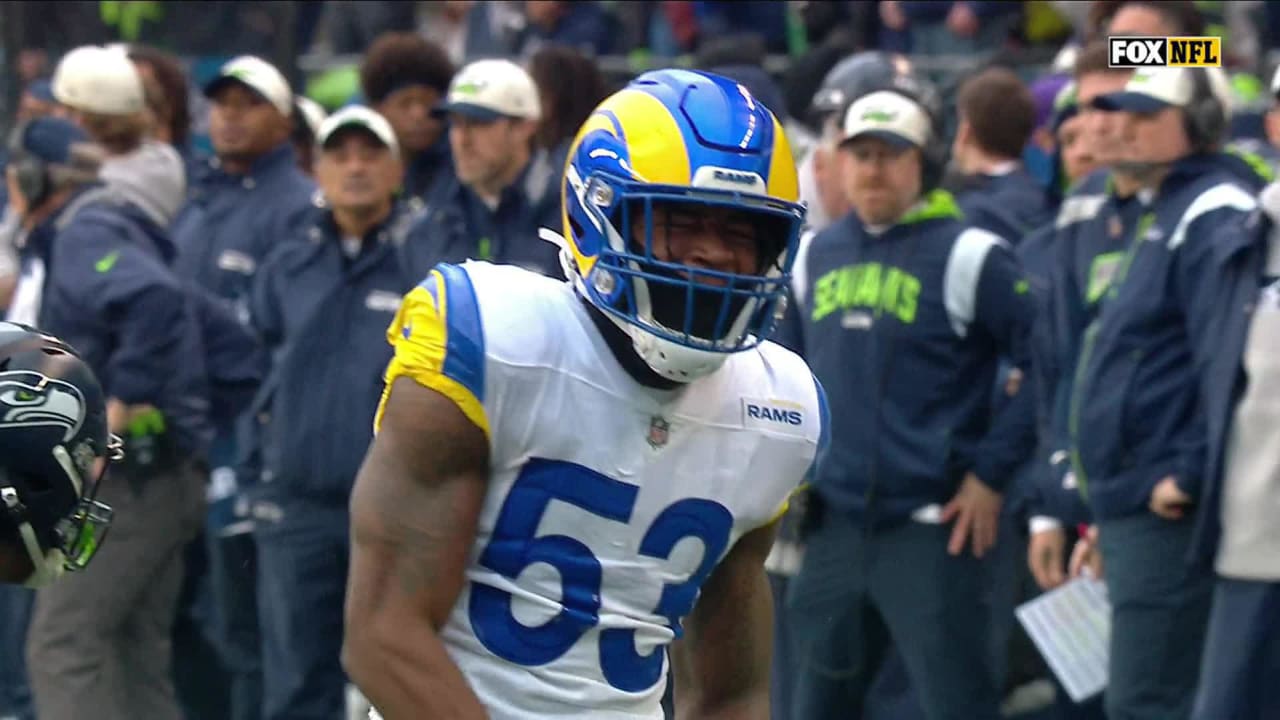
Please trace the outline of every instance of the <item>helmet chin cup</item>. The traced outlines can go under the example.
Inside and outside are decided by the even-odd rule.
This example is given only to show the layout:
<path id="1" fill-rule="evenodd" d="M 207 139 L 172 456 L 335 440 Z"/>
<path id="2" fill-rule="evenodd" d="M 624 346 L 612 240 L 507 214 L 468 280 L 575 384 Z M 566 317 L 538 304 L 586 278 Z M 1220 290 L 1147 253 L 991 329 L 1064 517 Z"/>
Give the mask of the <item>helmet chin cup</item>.
<path id="1" fill-rule="evenodd" d="M 677 382 L 688 383 L 711 374 L 721 367 L 727 358 L 727 353 L 703 350 L 675 343 L 659 337 L 635 325 L 626 324 L 624 328 L 630 337 L 634 348 L 641 359 L 656 373 L 662 377 Z"/>

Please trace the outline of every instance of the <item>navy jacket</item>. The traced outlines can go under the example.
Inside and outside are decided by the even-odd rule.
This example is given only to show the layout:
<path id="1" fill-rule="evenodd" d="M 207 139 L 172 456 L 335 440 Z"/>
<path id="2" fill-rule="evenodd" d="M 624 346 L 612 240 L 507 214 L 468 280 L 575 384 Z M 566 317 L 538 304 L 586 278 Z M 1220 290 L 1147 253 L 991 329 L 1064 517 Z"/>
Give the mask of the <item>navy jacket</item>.
<path id="1" fill-rule="evenodd" d="M 172 235 L 179 252 L 176 268 L 180 276 L 199 285 L 235 306 L 243 321 L 248 319 L 245 304 L 254 273 L 268 253 L 281 242 L 298 237 L 302 228 L 316 209 L 313 201 L 316 191 L 315 183 L 298 169 L 292 147 L 286 143 L 256 160 L 247 175 L 231 175 L 219 169 L 216 158 L 210 159 L 192 184 L 189 200 L 172 224 Z"/>
<path id="2" fill-rule="evenodd" d="M 949 501 L 967 471 L 993 488 L 1003 491 L 1019 465 L 1029 457 L 1035 442 L 1033 393 L 1021 391 L 1012 402 L 993 414 L 991 392 L 1002 353 L 1029 374 L 1027 341 L 1033 310 L 1031 294 L 1011 251 L 997 236 L 963 225 L 951 195 L 937 190 L 899 223 L 878 236 L 871 235 L 852 213 L 815 236 L 803 260 L 802 353 L 827 391 L 832 425 L 832 446 L 817 471 L 814 488 L 830 506 L 874 524 L 898 522 L 925 505 Z"/>
<path id="3" fill-rule="evenodd" d="M 783 52 L 787 49 L 788 11 L 786 7 L 777 3 L 747 0 L 729 3 L 700 1 L 693 3 L 695 15 L 700 35 L 704 37 L 731 37 L 735 35 L 750 34 L 758 35 L 771 52 Z"/>
<path id="4" fill-rule="evenodd" d="M 1109 171 L 1099 171 L 1081 180 L 1062 203 L 1049 235 L 1037 234 L 1022 251 L 1035 288 L 1041 278 L 1044 282 L 1032 343 L 1041 433 L 1040 461 L 1031 479 L 1035 487 L 1028 502 L 1029 515 L 1047 515 L 1072 524 L 1090 521 L 1090 512 L 1074 485 L 1063 486 L 1071 467 L 1067 453 L 1069 447 L 1068 410 L 1077 357 L 1085 330 L 1097 314 L 1141 214 L 1141 204 L 1133 197 L 1120 197 L 1112 191 Z"/>
<path id="5" fill-rule="evenodd" d="M 432 263 L 415 261 L 406 250 L 407 228 L 412 217 L 400 206 L 385 223 L 369 232 L 354 259 L 344 253 L 340 234 L 328 212 L 320 213 L 310 227 L 303 228 L 300 241 L 283 244 L 271 254 L 255 278 L 251 300 L 253 321 L 273 353 L 271 372 L 255 403 L 264 484 L 268 492 L 338 503 L 345 502 L 372 435 L 372 421 L 383 387 L 382 374 L 392 355 L 384 336 L 403 295 L 429 273 Z"/>
<path id="6" fill-rule="evenodd" d="M 1191 325 L 1201 331 L 1193 338 L 1202 387 L 1207 438 L 1204 480 L 1196 516 L 1196 528 L 1190 552 L 1192 564 L 1209 572 L 1213 569 L 1221 533 L 1222 491 L 1227 446 L 1235 408 L 1245 389 L 1247 380 L 1243 368 L 1243 355 L 1255 307 L 1265 280 L 1269 236 L 1275 231 L 1280 214 L 1280 207 L 1267 207 L 1267 213 L 1256 211 L 1241 222 L 1222 226 L 1214 236 L 1206 270 L 1216 281 L 1205 301 L 1188 309 L 1193 319 Z M 1274 197 L 1269 203 L 1264 192 L 1263 206 L 1276 205 Z"/>
<path id="7" fill-rule="evenodd" d="M 963 179 L 963 188 L 956 197 L 967 223 L 998 235 L 1014 245 L 1019 244 L 1026 235 L 1052 221 L 1053 211 L 1048 197 L 1040 184 L 1021 167 L 1005 175 L 972 175 Z"/>
<path id="8" fill-rule="evenodd" d="M 558 246 L 541 239 L 538 234 L 539 227 L 549 227 L 561 233 L 562 223 L 559 186 L 562 176 L 560 170 L 535 157 L 516 180 L 504 191 L 496 209 L 491 211 L 478 196 L 452 175 L 436 186 L 421 217 L 412 228 L 410 243 L 426 255 L 434 257 L 436 262 L 459 263 L 467 259 L 485 260 L 497 263 L 518 265 L 549 276 L 563 278 Z"/>
<path id="9" fill-rule="evenodd" d="M 410 159 L 405 170 L 402 189 L 405 198 L 418 198 L 425 204 L 439 185 L 447 183 L 452 179 L 455 183 L 452 155 L 446 129 L 434 145 Z"/>
<path id="10" fill-rule="evenodd" d="M 1253 188 L 1244 189 L 1235 174 L 1226 168 L 1223 155 L 1198 155 L 1178 161 L 1153 198 L 1140 197 L 1143 213 L 1098 315 L 1085 334 L 1078 359 L 1068 419 L 1073 469 L 1097 519 L 1108 519 L 1146 512 L 1151 489 L 1164 477 L 1173 476 L 1186 494 L 1197 498 L 1204 473 L 1207 432 L 1190 337 L 1196 337 L 1188 308 L 1210 300 L 1213 229 L 1237 221 L 1254 209 Z"/>
<path id="11" fill-rule="evenodd" d="M 1226 143 L 1223 149 L 1223 153 L 1236 157 L 1247 165 L 1253 174 L 1265 182 L 1270 182 L 1276 179 L 1276 170 L 1280 168 L 1280 152 L 1266 141 L 1252 138 L 1239 138 Z"/>
<path id="12" fill-rule="evenodd" d="M 178 445 L 190 455 L 202 456 L 211 438 L 209 399 L 198 310 L 169 266 L 174 254 L 169 237 L 140 209 L 124 201 L 107 186 L 96 185 L 80 192 L 59 212 L 32 230 L 23 251 L 25 261 L 40 257 L 46 269 L 38 325 L 74 346 L 99 378 L 107 395 L 130 405 L 149 404 L 160 410 Z"/>
<path id="13" fill-rule="evenodd" d="M 1027 235 L 1017 249 L 1016 254 L 1028 282 L 1035 305 L 1036 321 L 1033 326 L 1030 345 L 1033 361 L 1038 373 L 1043 375 L 1042 364 L 1048 361 L 1052 353 L 1048 330 L 1050 326 L 1045 317 L 1049 309 L 1050 281 L 1053 270 L 1056 229 L 1054 222 L 1050 222 Z M 1038 423 L 1042 426 L 1042 430 L 1047 436 L 1049 401 L 1042 395 L 1037 401 Z M 1049 389 L 1037 384 L 1037 388 L 1042 392 Z"/>
<path id="14" fill-rule="evenodd" d="M 1029 385 L 1029 392 L 1035 393 L 1037 447 L 1032 461 L 1018 476 L 1020 490 L 1017 505 L 1010 505 L 1010 511 L 1023 519 L 1035 514 L 1043 514 L 1040 509 L 1045 503 L 1042 495 L 1041 482 L 1050 451 L 1047 441 L 1049 437 L 1049 401 L 1047 395 L 1048 390 L 1039 380 L 1045 375 L 1039 366 L 1048 361 L 1051 350 L 1049 324 L 1045 317 L 1049 307 L 1050 279 L 1054 257 L 1055 224 L 1051 222 L 1026 235 L 1015 251 L 1029 285 L 1035 308 L 1035 321 L 1032 326 L 1029 342 L 1032 365 L 1036 370 L 1036 381 Z"/>
<path id="15" fill-rule="evenodd" d="M 175 267 L 182 278 L 228 309 L 245 328 L 249 328 L 248 297 L 254 274 L 272 248 L 297 236 L 308 219 L 318 211 L 313 201 L 316 194 L 315 183 L 297 167 L 296 154 L 287 142 L 254 161 L 246 175 L 232 175 L 222 170 L 216 157 L 203 159 L 193 177 L 188 200 L 172 225 L 173 236 L 180 253 Z M 222 340 L 235 334 L 230 327 L 211 339 L 210 363 L 218 433 L 211 455 L 211 467 L 232 467 L 242 454 L 234 442 L 237 433 L 252 435 L 252 425 L 240 422 L 234 410 L 244 407 L 246 394 L 250 401 L 267 369 L 265 354 L 258 349 L 237 352 Z M 247 467 L 238 472 L 240 483 L 253 480 L 258 468 Z M 218 348 L 230 348 L 232 352 L 218 352 Z"/>
<path id="16" fill-rule="evenodd" d="M 550 31 L 530 23 L 526 25 L 518 41 L 520 54 L 527 57 L 541 47 L 551 45 L 573 48 L 589 56 L 609 55 L 615 43 L 615 28 L 610 20 L 611 14 L 595 3 L 570 3 L 565 6 L 564 14 Z"/>
<path id="17" fill-rule="evenodd" d="M 1039 382 L 1045 462 L 1036 476 L 1037 491 L 1029 512 L 1053 516 L 1069 523 L 1089 522 L 1092 514 L 1076 487 L 1062 486 L 1072 465 L 1067 454 L 1070 444 L 1070 405 L 1080 351 L 1087 328 L 1095 320 L 1123 261 L 1144 209 L 1136 197 L 1122 198 L 1113 193 L 1109 171 L 1101 170 L 1079 181 L 1060 206 L 1052 239 L 1043 238 L 1036 245 L 1048 244 L 1052 257 L 1047 264 L 1049 284 L 1033 344 Z M 1268 165 L 1246 149 L 1232 146 L 1228 153 L 1217 157 L 1215 166 L 1249 187 L 1259 187 L 1269 174 Z M 1040 247 L 1028 248 L 1023 258 L 1034 264 L 1032 257 L 1041 251 Z"/>

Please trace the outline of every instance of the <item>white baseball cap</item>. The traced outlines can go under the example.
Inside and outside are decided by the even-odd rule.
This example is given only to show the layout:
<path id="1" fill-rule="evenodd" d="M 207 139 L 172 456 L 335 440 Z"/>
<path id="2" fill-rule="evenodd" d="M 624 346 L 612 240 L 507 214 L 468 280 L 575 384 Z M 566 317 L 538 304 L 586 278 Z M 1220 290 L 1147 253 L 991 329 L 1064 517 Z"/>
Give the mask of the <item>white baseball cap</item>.
<path id="1" fill-rule="evenodd" d="M 317 135 L 319 128 L 328 115 L 324 108 L 317 102 L 305 96 L 299 95 L 294 98 L 296 114 L 305 124 L 313 137 Z"/>
<path id="2" fill-rule="evenodd" d="M 500 59 L 487 59 L 476 61 L 465 66 L 453 78 L 444 102 L 433 111 L 437 114 L 455 113 L 483 121 L 505 117 L 538 120 L 541 116 L 539 94 L 533 80 L 526 70 L 514 62 Z"/>
<path id="3" fill-rule="evenodd" d="M 399 147 L 393 130 L 388 121 L 380 114 L 366 106 L 358 105 L 349 105 L 329 116 L 322 122 L 316 135 L 317 145 L 323 148 L 336 133 L 345 128 L 360 128 L 372 135 L 395 154 L 399 156 Z"/>
<path id="4" fill-rule="evenodd" d="M 276 67 L 257 57 L 245 55 L 232 59 L 222 66 L 217 76 L 204 87 L 205 97 L 211 97 L 220 89 L 230 82 L 240 83 L 256 93 L 266 100 L 279 112 L 286 117 L 290 117 L 293 109 L 293 96 L 289 83 Z"/>
<path id="5" fill-rule="evenodd" d="M 57 101 L 76 110 L 105 115 L 130 115 L 145 110 L 145 98 L 141 76 L 123 49 L 89 45 L 76 48 L 67 53 L 58 64 L 51 83 L 53 95 Z"/>
<path id="6" fill-rule="evenodd" d="M 1212 67 L 1201 68 L 1145 67 L 1136 70 L 1121 91 L 1107 94 L 1094 99 L 1093 106 L 1101 110 L 1152 113 L 1168 107 L 1187 107 L 1195 95 L 1195 80 L 1192 73 L 1202 71 L 1207 73 L 1210 91 L 1215 95 L 1225 111 L 1229 112 L 1232 105 L 1232 92 L 1229 79 L 1220 68 Z"/>
<path id="7" fill-rule="evenodd" d="M 852 103 L 845 112 L 841 142 L 847 142 L 862 136 L 873 136 L 887 141 L 896 146 L 924 148 L 930 140 L 931 122 L 927 113 L 920 105 L 898 92 L 882 90 L 869 93 Z"/>

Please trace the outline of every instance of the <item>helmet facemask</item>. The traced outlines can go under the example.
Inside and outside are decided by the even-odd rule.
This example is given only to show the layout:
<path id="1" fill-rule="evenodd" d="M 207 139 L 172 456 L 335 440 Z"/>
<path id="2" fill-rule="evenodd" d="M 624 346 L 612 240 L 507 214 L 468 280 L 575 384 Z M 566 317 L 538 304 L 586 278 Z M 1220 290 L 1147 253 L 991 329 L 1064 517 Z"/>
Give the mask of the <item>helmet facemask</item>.
<path id="1" fill-rule="evenodd" d="M 66 572 L 74 572 L 86 568 L 104 541 L 112 520 L 112 508 L 95 499 L 109 463 L 122 457 L 120 438 L 111 435 L 106 459 L 90 484 L 84 481 L 87 472 L 92 472 L 92 463 L 77 463 L 63 444 L 55 445 L 51 452 L 54 462 L 66 475 L 68 483 L 78 498 L 67 513 L 59 517 L 52 515 L 48 508 L 67 505 L 65 501 L 57 500 L 50 502 L 48 498 L 56 493 L 65 493 L 66 488 L 56 488 L 34 475 L 0 468 L 0 505 L 17 531 L 18 537 L 32 564 L 33 571 L 23 584 L 35 588 L 49 584 Z"/>
<path id="2" fill-rule="evenodd" d="M 781 313 L 788 284 L 794 239 L 798 236 L 802 215 L 798 206 L 759 195 L 720 190 L 646 184 L 601 174 L 577 184 L 589 219 L 608 242 L 581 286 L 589 299 L 629 333 L 642 357 L 656 372 L 670 379 L 686 381 L 715 370 L 729 353 L 750 349 L 769 336 Z M 715 236 L 716 252 L 733 252 L 737 272 L 712 268 L 682 252 L 690 236 L 709 232 Z"/>

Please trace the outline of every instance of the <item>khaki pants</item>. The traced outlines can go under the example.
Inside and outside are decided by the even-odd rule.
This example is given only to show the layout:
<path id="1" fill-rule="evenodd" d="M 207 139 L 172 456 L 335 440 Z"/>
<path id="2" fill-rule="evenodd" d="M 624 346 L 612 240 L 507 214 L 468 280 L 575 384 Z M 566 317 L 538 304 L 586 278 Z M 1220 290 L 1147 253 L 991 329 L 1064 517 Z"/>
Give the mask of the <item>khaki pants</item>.
<path id="1" fill-rule="evenodd" d="M 137 490 L 120 474 L 106 478 L 99 497 L 114 509 L 114 521 L 108 537 L 89 567 L 39 591 L 27 642 L 28 673 L 40 720 L 69 720 L 88 717 L 105 720 L 182 720 L 171 676 L 171 635 L 183 573 L 183 548 L 200 531 L 204 513 L 203 473 L 186 466 L 150 477 Z"/>

